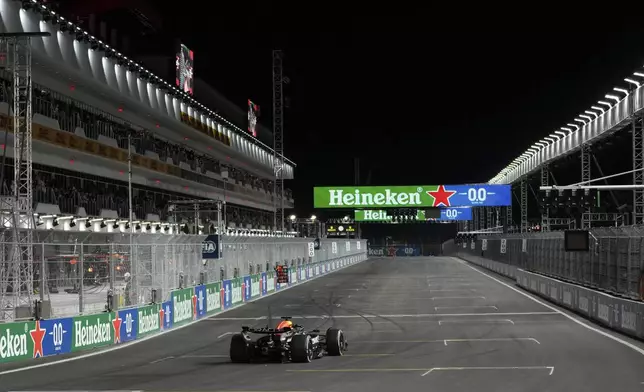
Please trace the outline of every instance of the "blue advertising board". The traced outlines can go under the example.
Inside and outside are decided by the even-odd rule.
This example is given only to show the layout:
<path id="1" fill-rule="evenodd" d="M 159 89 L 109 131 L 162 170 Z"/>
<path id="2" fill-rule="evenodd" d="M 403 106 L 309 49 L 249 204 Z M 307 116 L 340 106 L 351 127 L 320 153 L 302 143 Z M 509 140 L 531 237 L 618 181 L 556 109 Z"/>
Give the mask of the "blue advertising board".
<path id="1" fill-rule="evenodd" d="M 244 291 L 243 295 L 244 297 L 244 301 L 249 301 L 252 297 L 251 284 L 252 286 L 252 280 L 250 276 L 245 276 L 243 277 Z"/>
<path id="2" fill-rule="evenodd" d="M 223 282 L 224 298 L 224 309 L 229 309 L 232 305 L 232 281 L 230 280 L 226 280 Z"/>
<path id="3" fill-rule="evenodd" d="M 452 208 L 440 208 L 440 221 L 459 221 L 472 220 L 472 209 L 468 207 L 456 207 Z"/>
<path id="4" fill-rule="evenodd" d="M 173 306 L 173 302 L 174 301 L 170 300 L 162 303 L 162 307 L 161 314 L 162 312 L 163 323 L 162 328 L 165 330 L 172 328 L 173 324 L 173 320 L 172 313 L 174 308 Z"/>
<path id="5" fill-rule="evenodd" d="M 266 272 L 262 272 L 261 277 L 261 286 L 262 296 L 264 296 L 268 293 L 267 286 L 267 276 Z"/>
<path id="6" fill-rule="evenodd" d="M 137 338 L 138 330 L 138 309 L 134 308 L 135 309 L 130 309 L 122 310 L 118 311 L 118 316 L 121 320 L 120 327 L 120 342 L 126 342 L 134 340 Z"/>
<path id="7" fill-rule="evenodd" d="M 45 330 L 45 335 L 43 341 L 43 356 L 62 354 L 71 352 L 73 335 L 73 318 L 61 318 L 63 319 L 43 320 L 40 321 L 40 325 L 41 329 Z"/>
<path id="8" fill-rule="evenodd" d="M 196 318 L 199 319 L 205 316 L 207 312 L 207 308 L 206 304 L 207 298 L 207 291 L 205 285 L 199 285 L 194 288 L 194 294 L 196 298 L 196 308 L 195 306 L 196 314 Z"/>
<path id="9" fill-rule="evenodd" d="M 426 192 L 434 197 L 434 202 L 433 207 L 463 207 L 484 206 L 488 207 L 495 206 L 506 206 L 511 205 L 511 185 L 499 185 L 482 184 L 478 185 L 448 185 L 440 186 L 433 192 Z"/>
<path id="10" fill-rule="evenodd" d="M 219 259 L 221 255 L 220 242 L 220 235 L 208 235 L 202 244 L 202 259 Z"/>

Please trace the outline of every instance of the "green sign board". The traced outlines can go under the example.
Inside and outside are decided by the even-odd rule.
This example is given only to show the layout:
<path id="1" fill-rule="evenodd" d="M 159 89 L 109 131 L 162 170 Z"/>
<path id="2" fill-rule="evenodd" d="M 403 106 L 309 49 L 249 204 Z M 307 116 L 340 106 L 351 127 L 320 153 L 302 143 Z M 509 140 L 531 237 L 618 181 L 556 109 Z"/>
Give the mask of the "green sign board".
<path id="1" fill-rule="evenodd" d="M 418 220 L 422 221 L 426 220 L 426 210 L 415 210 L 411 212 L 407 215 L 397 215 L 389 213 L 385 210 L 354 210 L 354 221 L 373 222 L 382 222 Z"/>
<path id="2" fill-rule="evenodd" d="M 34 348 L 34 341 L 33 334 L 35 322 L 18 322 L 16 323 L 0 323 L 0 363 L 24 359 L 29 359 L 35 357 Z"/>
<path id="3" fill-rule="evenodd" d="M 241 303 L 243 300 L 243 291 L 242 287 L 243 279 L 241 278 L 235 278 L 231 280 L 232 300 L 232 304 L 235 305 Z"/>
<path id="4" fill-rule="evenodd" d="M 193 297 L 194 295 L 193 288 L 182 289 L 176 290 L 172 292 L 173 308 L 173 324 L 177 325 L 188 322 L 193 320 L 194 315 L 193 314 L 194 307 L 193 302 Z"/>
<path id="5" fill-rule="evenodd" d="M 217 283 L 206 284 L 206 310 L 207 314 L 212 314 L 218 312 L 222 310 L 221 293 L 221 282 L 215 282 Z"/>
<path id="6" fill-rule="evenodd" d="M 161 306 L 160 304 L 152 304 L 154 305 L 144 306 L 137 309 L 138 317 L 138 323 L 137 338 L 159 331 L 163 321 L 160 314 Z"/>
<path id="7" fill-rule="evenodd" d="M 261 295 L 261 274 L 251 275 L 251 297 L 254 298 L 260 295 Z"/>
<path id="8" fill-rule="evenodd" d="M 112 321 L 116 318 L 114 313 L 99 313 L 99 314 L 84 316 L 78 316 L 73 318 L 73 331 L 72 352 L 94 347 L 100 347 L 109 345 L 115 342 L 113 338 L 115 328 L 120 328 L 120 323 L 116 324 Z"/>
<path id="9" fill-rule="evenodd" d="M 314 208 L 341 208 L 364 207 L 385 207 L 390 208 L 399 207 L 432 206 L 434 202 L 434 198 L 428 194 L 426 190 L 434 190 L 435 186 L 374 186 L 370 187 L 314 187 Z"/>
<path id="10" fill-rule="evenodd" d="M 389 221 L 393 218 L 384 210 L 354 210 L 354 221 Z"/>

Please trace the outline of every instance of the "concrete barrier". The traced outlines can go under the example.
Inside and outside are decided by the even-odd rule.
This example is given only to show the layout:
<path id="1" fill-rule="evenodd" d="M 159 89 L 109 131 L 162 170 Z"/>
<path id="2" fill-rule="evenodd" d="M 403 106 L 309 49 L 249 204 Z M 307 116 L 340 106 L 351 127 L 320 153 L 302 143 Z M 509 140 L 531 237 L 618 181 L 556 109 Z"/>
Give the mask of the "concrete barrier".
<path id="1" fill-rule="evenodd" d="M 644 303 L 615 296 L 578 285 L 566 282 L 550 277 L 524 270 L 515 266 L 463 253 L 457 253 L 458 257 L 470 263 L 484 268 L 503 276 L 515 279 L 518 286 L 552 303 L 574 312 L 598 324 L 638 339 L 644 339 Z"/>

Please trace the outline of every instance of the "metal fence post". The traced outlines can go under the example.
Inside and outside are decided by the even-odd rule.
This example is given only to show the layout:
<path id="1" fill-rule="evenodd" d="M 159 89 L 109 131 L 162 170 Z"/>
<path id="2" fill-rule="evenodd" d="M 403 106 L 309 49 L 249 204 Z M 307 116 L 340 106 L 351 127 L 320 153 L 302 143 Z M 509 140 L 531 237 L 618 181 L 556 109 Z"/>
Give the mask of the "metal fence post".
<path id="1" fill-rule="evenodd" d="M 79 276 L 80 280 L 79 285 L 79 309 L 80 315 L 84 313 L 83 295 L 84 287 L 84 245 L 81 241 L 80 247 Z"/>
<path id="2" fill-rule="evenodd" d="M 41 302 L 43 302 L 45 297 L 45 289 L 47 289 L 46 278 L 45 252 L 45 244 L 41 242 L 41 264 L 40 273 L 41 277 L 40 282 L 40 298 Z"/>

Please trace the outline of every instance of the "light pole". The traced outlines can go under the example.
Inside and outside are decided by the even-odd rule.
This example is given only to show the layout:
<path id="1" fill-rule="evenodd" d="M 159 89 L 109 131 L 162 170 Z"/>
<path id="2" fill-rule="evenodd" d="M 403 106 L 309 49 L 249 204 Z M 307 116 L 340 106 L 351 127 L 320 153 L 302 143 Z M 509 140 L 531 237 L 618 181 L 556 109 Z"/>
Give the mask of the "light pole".
<path id="1" fill-rule="evenodd" d="M 227 216 L 226 212 L 227 202 L 227 193 L 228 173 L 228 169 L 227 167 L 223 167 L 221 171 L 221 175 L 223 182 L 224 187 L 223 194 L 224 199 L 223 206 L 223 225 L 225 231 L 227 228 Z"/>

